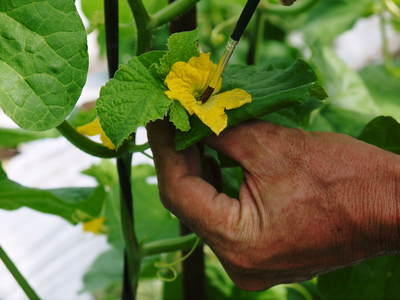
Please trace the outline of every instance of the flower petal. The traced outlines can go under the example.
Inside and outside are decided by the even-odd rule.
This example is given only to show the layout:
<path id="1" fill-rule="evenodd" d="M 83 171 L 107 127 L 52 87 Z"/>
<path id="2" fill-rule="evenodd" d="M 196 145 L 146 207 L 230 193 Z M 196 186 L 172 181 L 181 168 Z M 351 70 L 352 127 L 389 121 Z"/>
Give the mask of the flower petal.
<path id="1" fill-rule="evenodd" d="M 221 106 L 228 110 L 233 109 L 240 107 L 245 104 L 248 103 L 252 102 L 252 98 L 251 94 L 250 94 L 244 90 L 240 89 L 237 89 L 239 88 L 228 91 L 212 96 L 209 101 L 215 101 Z"/>
<path id="2" fill-rule="evenodd" d="M 96 118 L 91 122 L 82 126 L 78 127 L 77 130 L 80 133 L 87 136 L 94 136 L 100 134 L 102 131 L 101 124 L 100 126 L 99 118 Z"/>
<path id="3" fill-rule="evenodd" d="M 104 228 L 105 217 L 99 217 L 83 223 L 83 230 L 87 232 L 91 232 L 95 234 L 100 234 L 104 232 L 105 231 Z"/>
<path id="4" fill-rule="evenodd" d="M 199 104 L 194 107 L 195 114 L 199 117 L 201 121 L 209 127 L 214 133 L 218 134 L 226 128 L 228 124 L 228 118 L 225 112 L 226 108 L 227 110 L 237 108 L 243 105 L 252 101 L 251 95 L 245 91 L 240 89 L 235 89 L 211 97 L 207 102 L 203 104 Z"/>
<path id="5" fill-rule="evenodd" d="M 89 123 L 84 125 L 77 128 L 77 131 L 82 134 L 88 136 L 92 136 L 99 135 L 103 145 L 112 150 L 114 150 L 115 146 L 105 133 L 102 128 L 98 117 L 96 119 Z"/>
<path id="6" fill-rule="evenodd" d="M 116 148 L 115 146 L 109 138 L 102 129 L 102 133 L 100 133 L 100 138 L 102 142 L 103 145 L 112 150 L 115 150 Z"/>
<path id="7" fill-rule="evenodd" d="M 210 60 L 210 54 L 203 53 L 196 57 L 192 57 L 187 63 L 183 62 L 178 62 L 173 65 L 170 72 L 165 79 L 165 84 L 169 90 L 165 92 L 168 97 L 173 100 L 178 100 L 185 109 L 191 114 L 193 114 L 193 108 L 196 104 L 206 88 L 212 74 L 216 68 L 216 65 Z M 219 80 L 218 85 L 215 90 L 214 94 L 218 92 L 221 88 L 222 80 Z"/>

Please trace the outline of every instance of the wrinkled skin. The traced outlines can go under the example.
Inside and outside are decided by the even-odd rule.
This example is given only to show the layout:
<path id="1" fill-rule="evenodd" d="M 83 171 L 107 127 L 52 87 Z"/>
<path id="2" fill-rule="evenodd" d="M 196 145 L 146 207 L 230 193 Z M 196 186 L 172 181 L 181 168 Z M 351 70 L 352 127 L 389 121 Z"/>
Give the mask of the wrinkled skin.
<path id="1" fill-rule="evenodd" d="M 215 252 L 233 281 L 241 288 L 251 290 L 261 290 L 276 284 L 302 281 L 324 272 L 374 256 L 399 250 L 399 233 L 398 229 L 399 206 L 396 202 L 396 183 L 399 172 L 399 158 L 395 155 L 347 136 L 333 133 L 310 133 L 295 129 L 290 129 L 263 122 L 250 122 L 227 130 L 218 137 L 207 138 L 206 143 L 213 148 L 231 157 L 241 165 L 245 174 L 245 179 L 241 187 L 239 199 L 233 199 L 217 191 L 200 177 L 201 172 L 198 152 L 195 147 L 178 153 L 173 150 L 171 129 L 165 121 L 149 125 L 149 138 L 155 158 L 161 195 L 164 205 L 201 237 Z"/>

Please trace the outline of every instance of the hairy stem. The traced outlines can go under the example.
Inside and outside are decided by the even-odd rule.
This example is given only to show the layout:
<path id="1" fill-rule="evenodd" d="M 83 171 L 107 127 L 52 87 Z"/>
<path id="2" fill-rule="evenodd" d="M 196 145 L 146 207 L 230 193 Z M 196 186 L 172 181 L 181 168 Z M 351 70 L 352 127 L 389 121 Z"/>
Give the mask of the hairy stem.
<path id="1" fill-rule="evenodd" d="M 190 250 L 197 241 L 197 237 L 194 233 L 179 237 L 151 242 L 143 245 L 142 252 L 143 256 L 148 256 L 158 254 L 177 251 L 181 250 L 182 251 Z"/>
<path id="2" fill-rule="evenodd" d="M 112 158 L 117 157 L 126 151 L 125 147 L 122 147 L 117 151 L 112 150 L 98 143 L 94 142 L 85 136 L 77 132 L 68 122 L 69 121 L 65 121 L 57 127 L 57 130 L 70 142 L 75 146 L 81 150 L 89 154 L 97 157 L 106 158 Z"/>
<path id="3" fill-rule="evenodd" d="M 137 45 L 138 43 L 137 51 L 137 55 L 143 54 L 151 49 L 151 45 L 152 35 L 153 31 L 150 25 L 150 17 L 142 1 L 140 0 L 128 0 L 132 13 L 134 17 L 137 30 Z"/>
<path id="4" fill-rule="evenodd" d="M 156 28 L 170 22 L 191 9 L 199 0 L 178 0 L 171 3 L 163 9 L 159 11 L 151 17 L 150 25 L 152 28 Z"/>
<path id="5" fill-rule="evenodd" d="M 250 44 L 247 59 L 247 64 L 249 65 L 253 65 L 257 63 L 257 61 L 259 54 L 260 47 L 262 43 L 265 31 L 265 16 L 263 12 L 259 11 L 257 11 L 254 26 L 254 28 L 250 42 Z"/>
<path id="6" fill-rule="evenodd" d="M 33 300 L 40 300 L 39 296 L 37 294 L 30 285 L 7 254 L 1 246 L 0 247 L 0 258 L 9 271 L 23 290 L 28 298 L 28 299 Z"/>

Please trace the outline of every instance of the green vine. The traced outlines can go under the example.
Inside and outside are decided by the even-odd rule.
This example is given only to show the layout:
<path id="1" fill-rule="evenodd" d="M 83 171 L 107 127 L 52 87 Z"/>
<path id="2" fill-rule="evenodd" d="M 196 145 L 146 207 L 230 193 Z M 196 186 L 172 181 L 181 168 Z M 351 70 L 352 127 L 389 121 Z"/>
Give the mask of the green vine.
<path id="1" fill-rule="evenodd" d="M 159 11 L 151 17 L 150 26 L 152 28 L 156 28 L 170 22 L 179 16 L 192 8 L 199 0 L 178 0 L 173 2 L 167 6 L 163 9 Z"/>
<path id="2" fill-rule="evenodd" d="M 8 255 L 7 254 L 4 249 L 0 246 L 0 258 L 9 271 L 23 290 L 28 298 L 28 299 L 33 300 L 40 300 L 40 298 L 29 284 Z"/>

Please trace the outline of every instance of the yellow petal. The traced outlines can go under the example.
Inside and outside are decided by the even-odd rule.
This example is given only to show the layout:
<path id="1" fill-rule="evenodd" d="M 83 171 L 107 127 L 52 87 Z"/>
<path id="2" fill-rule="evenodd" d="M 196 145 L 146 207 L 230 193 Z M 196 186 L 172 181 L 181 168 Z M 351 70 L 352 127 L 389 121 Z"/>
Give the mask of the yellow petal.
<path id="1" fill-rule="evenodd" d="M 100 234 L 104 232 L 105 231 L 104 228 L 105 217 L 99 217 L 87 222 L 84 222 L 83 225 L 83 230 L 87 232 L 91 232 L 95 234 Z"/>
<path id="2" fill-rule="evenodd" d="M 100 126 L 99 118 L 96 118 L 91 122 L 82 126 L 78 127 L 77 130 L 80 133 L 84 135 L 90 136 L 94 136 L 100 134 L 102 131 L 101 124 Z"/>
<path id="3" fill-rule="evenodd" d="M 165 92 L 170 99 L 179 101 L 191 115 L 193 112 L 193 108 L 196 104 L 209 83 L 210 77 L 216 68 L 216 65 L 210 60 L 210 54 L 205 54 L 203 53 L 196 57 L 192 57 L 188 62 L 178 62 L 173 65 L 170 72 L 165 79 L 165 84 L 169 90 Z M 219 80 L 218 85 L 215 90 L 214 94 L 219 91 L 223 80 Z"/>
<path id="4" fill-rule="evenodd" d="M 211 97 L 206 103 L 202 104 L 198 104 L 194 107 L 194 111 L 201 121 L 209 127 L 214 133 L 218 134 L 226 128 L 228 123 L 228 118 L 225 112 L 227 110 L 237 108 L 243 105 L 252 101 L 251 95 L 245 91 L 240 89 L 235 89 Z"/>
<path id="5" fill-rule="evenodd" d="M 112 142 L 104 132 L 103 129 L 101 134 L 100 132 L 100 138 L 102 142 L 103 145 L 112 150 L 115 150 L 115 146 Z"/>
<path id="6" fill-rule="evenodd" d="M 85 125 L 78 127 L 77 130 L 80 133 L 85 135 L 90 136 L 100 135 L 100 138 L 103 144 L 103 145 L 112 150 L 116 149 L 114 145 L 105 133 L 102 128 L 98 117 L 96 119 L 89 123 Z"/>

